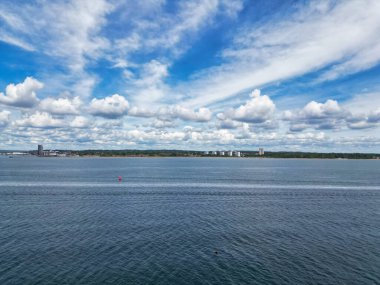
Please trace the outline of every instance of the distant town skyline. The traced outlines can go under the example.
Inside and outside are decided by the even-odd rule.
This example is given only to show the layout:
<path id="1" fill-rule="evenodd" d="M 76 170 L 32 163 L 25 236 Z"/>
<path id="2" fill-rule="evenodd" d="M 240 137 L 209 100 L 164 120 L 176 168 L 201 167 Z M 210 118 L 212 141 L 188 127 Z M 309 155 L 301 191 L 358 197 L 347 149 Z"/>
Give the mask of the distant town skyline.
<path id="1" fill-rule="evenodd" d="M 261 147 L 268 151 L 380 152 L 380 1 L 374 0 L 321 1 L 239 0 L 140 1 L 100 0 L 77 1 L 73 0 L 39 1 L 3 0 L 0 4 L 0 149 L 30 150 L 40 143 L 48 149 L 177 149 L 206 151 L 229 150 L 257 150 Z"/>

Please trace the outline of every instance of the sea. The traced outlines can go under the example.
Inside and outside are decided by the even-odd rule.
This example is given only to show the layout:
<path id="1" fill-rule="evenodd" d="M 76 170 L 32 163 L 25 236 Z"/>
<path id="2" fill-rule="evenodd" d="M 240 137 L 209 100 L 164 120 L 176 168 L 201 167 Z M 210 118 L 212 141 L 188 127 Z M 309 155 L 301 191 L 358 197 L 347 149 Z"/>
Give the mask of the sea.
<path id="1" fill-rule="evenodd" d="M 276 159 L 220 158 L 53 158 L 0 156 L 0 284 L 317 284 L 380 284 L 380 160 Z"/>

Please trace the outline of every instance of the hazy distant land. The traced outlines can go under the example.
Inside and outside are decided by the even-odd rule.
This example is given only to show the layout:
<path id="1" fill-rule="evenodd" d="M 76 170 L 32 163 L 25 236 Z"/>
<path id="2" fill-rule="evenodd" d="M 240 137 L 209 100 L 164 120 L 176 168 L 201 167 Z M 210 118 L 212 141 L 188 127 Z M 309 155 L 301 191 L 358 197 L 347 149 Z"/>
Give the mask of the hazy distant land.
<path id="1" fill-rule="evenodd" d="M 64 153 L 69 155 L 67 156 L 86 156 L 109 157 L 220 157 L 218 158 L 229 157 L 225 151 L 225 155 L 216 154 L 205 154 L 205 151 L 181 150 L 103 150 L 100 149 L 96 150 L 55 150 L 59 153 Z M 241 158 L 290 158 L 321 159 L 380 159 L 380 153 L 337 153 L 333 152 L 329 153 L 309 152 L 301 152 L 280 151 L 276 152 L 272 151 L 266 151 L 264 155 L 260 156 L 257 151 L 247 151 L 241 150 Z M 25 154 L 33 155 L 37 155 L 37 151 L 19 151 Z M 0 153 L 7 154 L 15 153 L 15 150 L 0 150 Z"/>
<path id="2" fill-rule="evenodd" d="M 169 150 L 83 150 L 79 151 L 71 151 L 80 156 L 93 156 L 110 157 L 114 156 L 119 157 L 129 156 L 164 157 L 221 157 L 219 158 L 230 157 L 226 154 L 221 156 L 221 155 L 204 154 L 204 151 Z M 261 158 L 304 158 L 345 159 L 380 159 L 380 154 L 372 153 L 327 153 L 305 152 L 288 152 L 284 151 L 276 152 L 265 152 L 264 156 L 259 156 L 257 151 L 241 151 L 242 158 L 250 158 L 254 157 Z"/>

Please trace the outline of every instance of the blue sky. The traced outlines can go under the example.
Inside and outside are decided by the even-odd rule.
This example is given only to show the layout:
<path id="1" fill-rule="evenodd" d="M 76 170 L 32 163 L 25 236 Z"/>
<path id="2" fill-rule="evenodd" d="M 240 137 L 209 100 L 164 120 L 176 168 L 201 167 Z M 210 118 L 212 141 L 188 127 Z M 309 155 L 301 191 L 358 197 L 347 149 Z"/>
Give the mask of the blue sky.
<path id="1" fill-rule="evenodd" d="M 228 149 L 252 150 L 263 147 L 269 150 L 340 151 L 380 152 L 380 2 L 376 0 L 319 1 L 241 0 L 168 1 L 162 0 L 133 1 L 109 0 L 47 1 L 43 0 L 29 1 L 2 0 L 0 7 L 0 149 L 30 149 L 41 143 L 48 148 L 108 148 L 112 149 L 133 148 L 139 149 L 156 148 L 197 149 L 201 150 Z"/>

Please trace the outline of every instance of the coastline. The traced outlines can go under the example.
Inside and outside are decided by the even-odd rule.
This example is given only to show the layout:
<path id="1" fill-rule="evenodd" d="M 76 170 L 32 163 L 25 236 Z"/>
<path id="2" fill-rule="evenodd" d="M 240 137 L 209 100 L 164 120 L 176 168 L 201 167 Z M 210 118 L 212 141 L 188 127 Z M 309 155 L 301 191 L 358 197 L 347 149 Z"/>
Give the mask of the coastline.
<path id="1" fill-rule="evenodd" d="M 29 157 L 38 158 L 45 158 L 50 159 L 54 158 L 63 159 L 69 159 L 92 158 L 97 158 L 102 159 L 111 158 L 115 159 L 128 158 L 150 158 L 154 159 L 163 158 L 177 158 L 200 159 L 243 159 L 266 160 L 279 160 L 277 159 L 286 160 L 376 160 L 380 160 L 380 158 L 340 158 L 318 157 L 251 157 L 253 156 L 245 157 L 236 157 L 204 156 L 163 156 L 165 155 L 160 156 L 138 155 L 124 155 L 126 156 L 120 155 L 107 156 L 97 155 L 87 155 L 71 156 L 59 157 L 55 156 L 45 157 L 40 157 L 32 155 L 16 155 L 11 158 Z"/>
<path id="2" fill-rule="evenodd" d="M 273 151 L 267 151 L 261 155 L 256 151 L 244 150 L 238 151 L 234 151 L 229 155 L 223 151 L 213 151 L 213 153 L 203 151 L 183 150 L 172 150 L 168 149 L 164 150 L 135 150 L 131 149 L 119 150 L 113 150 L 91 149 L 89 150 L 51 150 L 41 155 L 35 150 L 31 151 L 0 151 L 0 156 L 12 158 L 17 157 L 31 157 L 50 158 L 54 157 L 65 158 L 76 158 L 80 157 L 87 158 L 95 157 L 102 158 L 207 158 L 224 159 L 228 158 L 233 159 L 318 159 L 341 160 L 359 159 L 364 160 L 380 160 L 380 153 L 338 153 L 334 152 L 328 153 L 309 152 Z"/>

